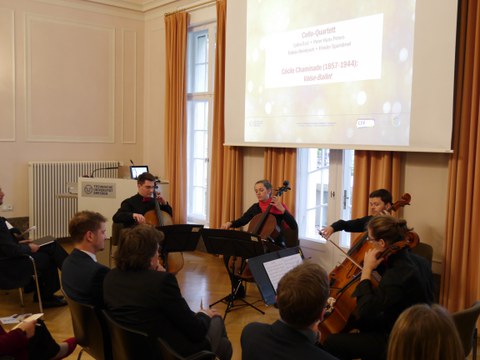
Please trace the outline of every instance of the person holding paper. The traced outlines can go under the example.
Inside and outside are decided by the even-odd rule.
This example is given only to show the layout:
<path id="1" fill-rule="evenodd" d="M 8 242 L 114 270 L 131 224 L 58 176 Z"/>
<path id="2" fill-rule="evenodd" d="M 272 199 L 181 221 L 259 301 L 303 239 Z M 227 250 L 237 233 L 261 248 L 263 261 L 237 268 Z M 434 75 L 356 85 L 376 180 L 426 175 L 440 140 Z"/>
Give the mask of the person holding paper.
<path id="1" fill-rule="evenodd" d="M 75 338 L 69 338 L 59 344 L 53 339 L 49 331 L 42 320 L 32 320 L 26 319 L 18 324 L 15 328 L 7 333 L 0 325 L 0 356 L 11 357 L 17 360 L 36 359 L 62 359 L 67 357 L 75 350 L 77 343 Z"/>
<path id="2" fill-rule="evenodd" d="M 319 346 L 320 336 L 317 325 L 322 321 L 326 302 L 329 295 L 328 277 L 326 271 L 317 264 L 305 262 L 286 273 L 281 279 L 278 284 L 276 301 L 281 319 L 271 324 L 255 322 L 248 324 L 243 330 L 241 336 L 242 360 L 261 360 L 265 359 L 288 360 L 295 359 L 310 360 L 335 360 L 336 358 L 325 351 Z"/>
<path id="3" fill-rule="evenodd" d="M 63 306 L 67 304 L 64 298 L 55 294 L 60 288 L 60 282 L 57 269 L 61 269 L 63 262 L 68 255 L 66 251 L 55 241 L 41 246 L 35 244 L 30 240 L 20 240 L 13 234 L 20 234 L 21 232 L 10 224 L 5 218 L 0 217 L 0 257 L 7 258 L 14 258 L 23 255 L 29 255 L 33 257 L 39 274 L 39 284 L 44 308 Z M 19 273 L 31 272 L 33 276 L 33 269 L 29 267 L 29 269 L 18 269 Z M 0 205 L 2 205 L 5 194 L 0 187 Z M 38 294 L 34 293 L 34 300 L 38 302 Z"/>
<path id="4" fill-rule="evenodd" d="M 186 357 L 202 350 L 211 350 L 222 360 L 229 360 L 232 355 L 232 346 L 227 336 L 222 317 L 216 310 L 207 308 L 195 313 L 191 310 L 181 293 L 175 276 L 159 265 L 159 250 L 164 237 L 162 232 L 148 225 L 138 225 L 123 232 L 116 252 L 114 256 L 116 267 L 107 274 L 104 281 L 104 299 L 106 309 L 112 317 L 121 324 L 146 333 L 151 336 L 163 338 L 178 354 Z"/>
<path id="5" fill-rule="evenodd" d="M 138 224 L 142 224 L 146 222 L 144 215 L 149 211 L 155 209 L 155 201 L 158 201 L 160 205 L 160 210 L 164 211 L 171 216 L 173 215 L 172 208 L 158 191 L 156 200 L 152 197 L 157 179 L 150 173 L 146 172 L 139 175 L 137 179 L 137 183 L 138 193 L 135 195 L 122 201 L 121 206 L 113 216 L 113 222 L 117 223 L 121 223 L 126 227 L 130 227 Z"/>
<path id="6" fill-rule="evenodd" d="M 63 263 L 62 272 L 62 285 L 66 295 L 75 301 L 101 307 L 103 307 L 103 279 L 110 269 L 107 267 L 97 262 L 96 254 L 104 249 L 106 234 L 106 223 L 107 219 L 101 214 L 97 212 L 87 211 L 82 211 L 75 214 L 69 223 L 69 232 L 71 237 L 75 244 L 75 248 Z"/>

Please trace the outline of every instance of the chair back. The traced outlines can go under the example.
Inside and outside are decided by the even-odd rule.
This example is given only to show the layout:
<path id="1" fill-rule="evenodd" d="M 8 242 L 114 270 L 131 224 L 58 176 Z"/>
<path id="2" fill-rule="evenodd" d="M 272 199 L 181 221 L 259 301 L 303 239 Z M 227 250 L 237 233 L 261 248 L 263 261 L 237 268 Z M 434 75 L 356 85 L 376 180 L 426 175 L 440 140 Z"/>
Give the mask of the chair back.
<path id="1" fill-rule="evenodd" d="M 150 337 L 145 333 L 132 329 L 120 324 L 110 316 L 108 312 L 102 309 L 102 314 L 106 320 L 107 325 L 110 333 L 112 345 L 112 351 L 113 359 L 118 360 L 125 360 L 140 359 L 144 360 L 163 359 L 157 349 L 155 339 Z"/>
<path id="2" fill-rule="evenodd" d="M 29 284 L 32 280 L 32 278 L 34 271 L 32 268 L 32 261 L 29 256 L 25 255 L 20 255 L 20 256 L 9 258 L 0 258 L 0 289 L 5 290 L 9 290 L 13 289 L 22 288 Z"/>
<path id="3" fill-rule="evenodd" d="M 480 315 L 480 301 L 476 301 L 471 307 L 461 311 L 452 314 L 452 316 L 459 334 L 463 347 L 465 353 L 465 357 L 468 357 L 473 347 L 477 348 L 476 347 L 477 322 Z"/>
<path id="4" fill-rule="evenodd" d="M 426 259 L 430 264 L 431 265 L 432 264 L 433 254 L 433 247 L 430 245 L 425 243 L 419 242 L 416 247 L 411 248 L 411 252 L 420 256 Z"/>
<path id="5" fill-rule="evenodd" d="M 194 354 L 186 358 L 181 356 L 174 350 L 162 339 L 158 337 L 157 342 L 157 346 L 159 351 L 162 355 L 163 360 L 216 360 L 216 354 L 210 351 L 204 350 Z"/>
<path id="6" fill-rule="evenodd" d="M 78 344 L 90 355 L 97 360 L 112 360 L 111 349 L 111 342 L 107 327 L 99 310 L 92 305 L 79 303 L 66 296 L 67 301 L 70 309 L 74 334 Z"/>

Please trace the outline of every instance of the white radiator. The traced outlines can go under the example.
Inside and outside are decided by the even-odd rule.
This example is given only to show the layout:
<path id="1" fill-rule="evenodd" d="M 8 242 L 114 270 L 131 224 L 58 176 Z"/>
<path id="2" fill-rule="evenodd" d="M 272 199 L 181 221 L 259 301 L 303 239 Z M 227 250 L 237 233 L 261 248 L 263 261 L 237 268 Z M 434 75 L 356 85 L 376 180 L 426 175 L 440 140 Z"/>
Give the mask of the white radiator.
<path id="1" fill-rule="evenodd" d="M 77 211 L 77 206 L 78 200 L 75 193 L 72 194 L 72 183 L 77 183 L 79 177 L 84 176 L 95 177 L 114 178 L 118 178 L 118 168 L 120 164 L 118 161 L 73 161 L 71 162 L 29 162 L 29 222 L 30 226 L 36 225 L 36 230 L 31 234 L 31 238 L 36 238 L 49 235 L 59 238 L 69 236 L 68 231 L 68 222 Z"/>

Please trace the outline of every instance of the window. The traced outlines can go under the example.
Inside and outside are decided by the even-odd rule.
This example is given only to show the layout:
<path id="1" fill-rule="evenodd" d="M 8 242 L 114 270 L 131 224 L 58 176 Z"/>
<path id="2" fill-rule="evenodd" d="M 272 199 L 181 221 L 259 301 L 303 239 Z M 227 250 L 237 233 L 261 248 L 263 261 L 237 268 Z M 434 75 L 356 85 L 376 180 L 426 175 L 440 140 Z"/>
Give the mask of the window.
<path id="1" fill-rule="evenodd" d="M 215 57 L 215 46 L 211 39 L 215 39 L 215 23 L 191 28 L 188 35 L 187 66 L 187 178 L 187 218 L 189 222 L 204 224 L 208 224 L 208 212 L 210 169 L 209 162 L 211 150 L 211 138 L 210 133 L 212 128 L 213 116 L 214 61 Z"/>
<path id="2" fill-rule="evenodd" d="M 351 219 L 351 197 L 353 182 L 353 168 L 354 150 L 306 149 L 298 149 L 297 174 L 297 219 L 299 226 L 299 235 L 300 239 L 321 243 L 326 241 L 318 234 L 318 230 L 330 224 L 338 219 Z M 342 247 L 348 247 L 350 242 L 350 234 L 341 231 L 339 243 Z"/>

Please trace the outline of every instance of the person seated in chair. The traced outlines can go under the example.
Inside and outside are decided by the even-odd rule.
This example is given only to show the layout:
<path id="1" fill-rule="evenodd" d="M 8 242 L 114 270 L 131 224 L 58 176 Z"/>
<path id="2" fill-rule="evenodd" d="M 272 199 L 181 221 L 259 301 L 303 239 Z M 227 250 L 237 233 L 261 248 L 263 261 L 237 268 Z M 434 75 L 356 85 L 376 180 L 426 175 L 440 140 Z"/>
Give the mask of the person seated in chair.
<path id="1" fill-rule="evenodd" d="M 10 358 L 18 360 L 35 359 L 41 360 L 50 359 L 63 359 L 70 355 L 75 350 L 77 343 L 75 338 L 69 338 L 59 344 L 53 339 L 49 331 L 42 320 L 35 320 L 33 321 L 23 321 L 13 330 L 6 332 L 0 325 L 0 358 Z"/>
<path id="2" fill-rule="evenodd" d="M 123 325 L 162 339 L 168 343 L 179 354 L 186 357 L 202 350 L 211 350 L 222 360 L 231 358 L 232 352 L 232 346 L 227 336 L 223 321 L 219 313 L 213 309 L 203 309 L 196 313 L 191 310 L 181 293 L 176 279 L 174 275 L 165 271 L 159 263 L 159 250 L 164 237 L 162 232 L 148 225 L 138 225 L 123 232 L 116 252 L 114 256 L 116 267 L 107 274 L 104 281 L 104 297 L 106 309 L 112 318 Z"/>
<path id="3" fill-rule="evenodd" d="M 0 258 L 10 259 L 23 255 L 29 255 L 34 259 L 39 277 L 39 285 L 42 299 L 43 307 L 48 308 L 50 307 L 63 306 L 67 304 L 63 296 L 54 295 L 60 288 L 60 282 L 58 273 L 58 269 L 61 269 L 63 262 L 68 255 L 66 251 L 55 241 L 51 243 L 40 246 L 35 244 L 30 240 L 21 240 L 17 235 L 22 234 L 19 230 L 11 225 L 5 218 L 0 217 Z M 0 187 L 0 205 L 2 205 L 5 194 Z M 27 269 L 18 269 L 19 273 L 23 273 L 28 270 L 33 275 L 33 268 Z M 34 293 L 34 300 L 38 302 L 38 294 Z"/>
<path id="4" fill-rule="evenodd" d="M 96 254 L 104 249 L 106 233 L 106 218 L 98 212 L 86 211 L 82 211 L 75 214 L 69 223 L 69 232 L 71 237 L 75 244 L 75 248 L 63 263 L 62 272 L 62 282 L 63 288 L 67 296 L 73 300 L 81 303 L 93 305 L 99 307 L 103 307 L 103 279 L 110 269 L 107 267 L 97 262 Z"/>
<path id="5" fill-rule="evenodd" d="M 250 207 L 240 218 L 226 222 L 220 227 L 223 229 L 238 228 L 249 223 L 258 215 L 263 214 L 268 210 L 270 214 L 274 217 L 276 225 L 280 230 L 276 238 L 269 238 L 278 248 L 286 246 L 287 233 L 294 232 L 296 238 L 294 246 L 298 245 L 298 225 L 294 217 L 280 198 L 272 194 L 273 188 L 271 182 L 265 179 L 255 181 L 254 189 L 258 202 L 254 203 Z M 238 277 L 232 273 L 229 263 L 230 257 L 225 255 L 224 260 L 230 279 L 233 288 L 236 288 L 239 281 Z M 237 289 L 236 297 L 241 298 L 245 297 L 245 289 L 243 284 Z"/>
<path id="6" fill-rule="evenodd" d="M 319 335 L 318 324 L 322 321 L 326 302 L 329 295 L 328 277 L 324 269 L 317 264 L 305 262 L 286 273 L 281 279 L 278 285 L 276 299 L 281 319 L 271 324 L 254 322 L 249 324 L 243 329 L 241 337 L 242 353 L 242 359 L 246 360 L 265 359 L 305 359 L 332 360 L 337 359 L 319 347 Z"/>
<path id="7" fill-rule="evenodd" d="M 122 201 L 121 206 L 113 216 L 113 223 L 121 223 L 126 227 L 130 227 L 139 224 L 144 224 L 146 221 L 144 216 L 147 212 L 156 208 L 155 201 L 158 201 L 161 210 L 172 216 L 172 209 L 166 200 L 162 197 L 160 193 L 156 193 L 156 200 L 152 197 L 155 187 L 157 179 L 150 173 L 146 172 L 139 175 L 137 179 L 137 183 L 138 193 L 135 195 Z"/>

